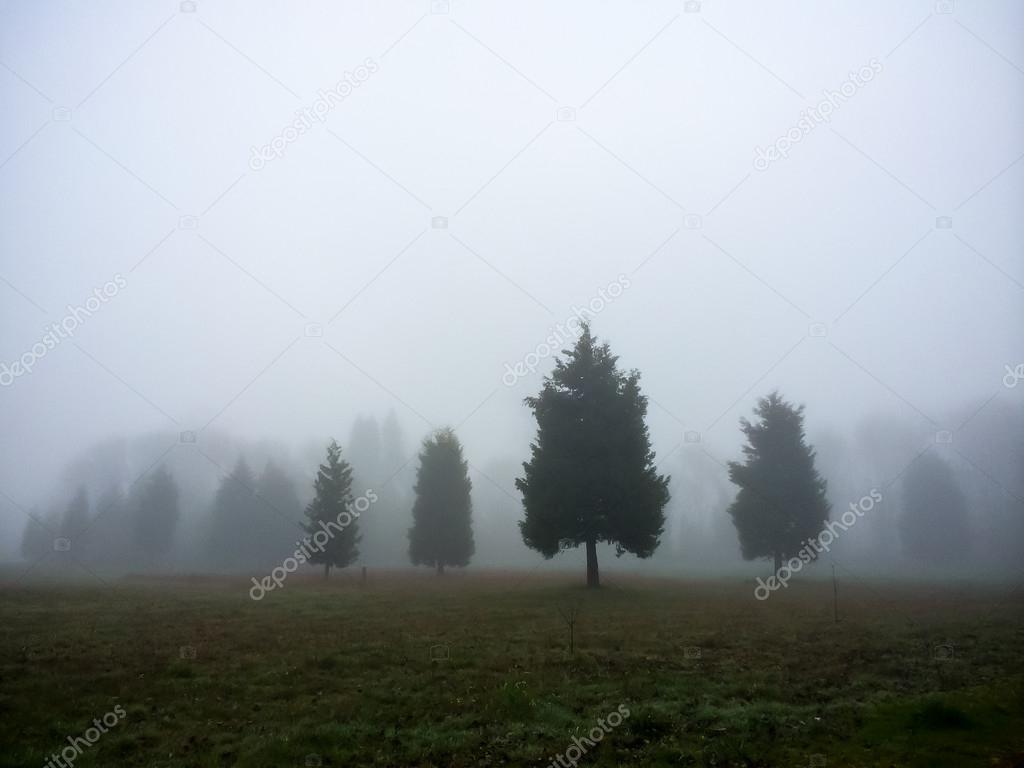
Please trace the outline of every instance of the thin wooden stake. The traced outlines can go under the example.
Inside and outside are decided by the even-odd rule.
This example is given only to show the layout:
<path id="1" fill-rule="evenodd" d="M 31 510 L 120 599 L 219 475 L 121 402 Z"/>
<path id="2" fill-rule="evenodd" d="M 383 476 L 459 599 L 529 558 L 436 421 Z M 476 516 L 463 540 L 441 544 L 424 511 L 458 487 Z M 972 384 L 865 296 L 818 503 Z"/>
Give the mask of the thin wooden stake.
<path id="1" fill-rule="evenodd" d="M 574 629 L 579 610 L 577 606 L 573 606 L 566 610 L 559 608 L 558 611 L 567 625 L 569 630 L 569 639 L 570 655 L 574 655 Z"/>

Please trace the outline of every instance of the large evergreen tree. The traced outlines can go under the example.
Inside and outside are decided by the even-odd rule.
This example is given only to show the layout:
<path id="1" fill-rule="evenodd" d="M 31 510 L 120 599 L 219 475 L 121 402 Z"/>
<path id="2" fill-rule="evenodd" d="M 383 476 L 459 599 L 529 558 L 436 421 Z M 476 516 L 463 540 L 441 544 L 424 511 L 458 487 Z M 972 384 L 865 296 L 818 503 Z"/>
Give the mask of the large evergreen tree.
<path id="1" fill-rule="evenodd" d="M 946 563 L 964 558 L 970 544 L 970 532 L 966 499 L 949 466 L 931 451 L 921 456 L 907 469 L 902 484 L 903 513 L 899 523 L 900 538 L 904 551 L 912 557 L 935 563 Z"/>
<path id="2" fill-rule="evenodd" d="M 562 550 L 585 544 L 587 555 L 587 583 L 591 588 L 600 586 L 596 546 L 600 541 L 615 545 L 618 556 L 627 551 L 646 559 L 658 547 L 665 523 L 664 508 L 669 499 L 668 478 L 657 473 L 645 419 L 648 399 L 640 392 L 638 371 L 620 372 L 608 344 L 598 344 L 586 323 L 573 350 L 562 350 L 566 360 L 557 359 L 553 373 L 545 379 L 540 394 L 524 401 L 533 411 L 539 427 L 523 477 L 515 481 L 522 494 L 525 517 L 519 524 L 525 544 L 550 558 Z"/>
<path id="3" fill-rule="evenodd" d="M 148 559 L 164 555 L 170 550 L 179 516 L 179 493 L 177 485 L 170 471 L 165 466 L 160 466 L 149 476 L 143 480 L 133 499 L 133 543 L 141 553 Z"/>
<path id="4" fill-rule="evenodd" d="M 436 568 L 438 575 L 442 575 L 446 566 L 465 567 L 474 553 L 472 526 L 471 482 L 468 476 L 468 463 L 464 460 L 461 444 L 452 429 L 444 428 L 425 439 L 420 453 L 412 512 L 413 524 L 409 531 L 409 557 L 414 565 L 426 565 Z"/>
<path id="5" fill-rule="evenodd" d="M 341 458 L 341 448 L 333 439 L 328 446 L 325 463 L 320 465 L 314 483 L 314 497 L 305 511 L 306 519 L 305 530 L 312 540 L 316 541 L 315 534 L 320 531 L 327 531 L 328 539 L 323 546 L 311 552 L 310 562 L 324 566 L 324 579 L 328 578 L 332 567 L 343 568 L 355 561 L 359 555 L 358 544 L 360 539 L 357 520 L 358 513 L 353 506 L 352 483 L 352 471 L 349 463 Z"/>
<path id="6" fill-rule="evenodd" d="M 729 463 L 730 480 L 740 488 L 728 511 L 738 532 L 742 555 L 746 559 L 773 558 L 776 572 L 785 560 L 795 556 L 808 540 L 818 536 L 829 517 L 830 506 L 826 499 L 826 484 L 815 468 L 815 451 L 805 442 L 803 406 L 795 407 L 785 401 L 776 391 L 759 400 L 754 412 L 758 421 L 740 420 L 741 430 L 748 440 L 742 449 L 746 461 Z"/>

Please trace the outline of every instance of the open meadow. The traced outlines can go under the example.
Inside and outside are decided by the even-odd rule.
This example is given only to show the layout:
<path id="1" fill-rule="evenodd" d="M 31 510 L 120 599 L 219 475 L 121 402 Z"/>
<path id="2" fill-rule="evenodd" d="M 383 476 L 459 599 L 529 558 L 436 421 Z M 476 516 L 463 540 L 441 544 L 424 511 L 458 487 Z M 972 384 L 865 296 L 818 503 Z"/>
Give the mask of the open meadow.
<path id="1" fill-rule="evenodd" d="M 577 574 L 486 571 L 437 577 L 412 572 L 372 573 L 364 586 L 352 572 L 326 582 L 300 575 L 259 601 L 250 600 L 244 580 L 221 578 L 125 579 L 102 585 L 39 583 L 0 586 L 0 767 L 42 766 L 97 719 L 119 707 L 125 716 L 71 762 L 76 766 L 177 767 L 603 765 L 763 766 L 1015 766 L 1024 761 L 1024 603 L 1010 588 L 841 583 L 838 624 L 834 621 L 831 583 L 801 582 L 758 602 L 748 580 L 687 581 L 609 574 L 601 590 L 585 590 Z M 576 614 L 571 653 L 567 618 Z"/>
<path id="2" fill-rule="evenodd" d="M 1024 0 L 763 3 L 756 0 L 275 2 L 268 0 L 4 0 L 0 15 L 0 768 L 588 768 L 599 766 L 718 768 L 1024 768 Z"/>

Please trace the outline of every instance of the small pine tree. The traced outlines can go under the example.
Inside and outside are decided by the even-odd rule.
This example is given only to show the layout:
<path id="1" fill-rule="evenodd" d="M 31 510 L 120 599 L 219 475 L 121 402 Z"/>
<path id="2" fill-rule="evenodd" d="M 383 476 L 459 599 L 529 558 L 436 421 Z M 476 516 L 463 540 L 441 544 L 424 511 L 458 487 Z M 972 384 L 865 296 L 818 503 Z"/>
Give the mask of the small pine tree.
<path id="1" fill-rule="evenodd" d="M 324 565 L 324 579 L 328 578 L 332 567 L 343 568 L 355 561 L 359 555 L 358 544 L 360 539 L 357 522 L 358 513 L 353 509 L 352 482 L 352 471 L 350 465 L 341 458 L 341 448 L 333 439 L 327 449 L 326 462 L 320 465 L 314 484 L 314 497 L 304 512 L 308 522 L 303 526 L 311 538 L 318 532 L 325 531 L 329 538 L 322 548 L 311 549 L 310 562 Z"/>
<path id="2" fill-rule="evenodd" d="M 740 488 L 728 511 L 738 532 L 742 555 L 746 559 L 773 558 L 776 571 L 781 568 L 783 560 L 795 556 L 808 540 L 818 535 L 828 519 L 830 507 L 826 499 L 826 483 L 819 475 L 814 465 L 815 451 L 804 441 L 803 406 L 795 407 L 783 400 L 776 391 L 759 400 L 754 412 L 760 419 L 755 423 L 741 418 L 741 430 L 748 440 L 742 449 L 747 461 L 729 463 L 729 479 Z"/>
<path id="3" fill-rule="evenodd" d="M 464 460 L 461 444 L 451 429 L 446 428 L 425 439 L 419 456 L 420 464 L 414 489 L 416 496 L 412 511 L 413 525 L 409 531 L 409 557 L 414 565 L 426 565 L 436 568 L 437 574 L 442 576 L 445 566 L 465 567 L 475 552 L 471 521 L 472 507 L 470 494 L 472 485 L 468 475 L 468 463 Z"/>

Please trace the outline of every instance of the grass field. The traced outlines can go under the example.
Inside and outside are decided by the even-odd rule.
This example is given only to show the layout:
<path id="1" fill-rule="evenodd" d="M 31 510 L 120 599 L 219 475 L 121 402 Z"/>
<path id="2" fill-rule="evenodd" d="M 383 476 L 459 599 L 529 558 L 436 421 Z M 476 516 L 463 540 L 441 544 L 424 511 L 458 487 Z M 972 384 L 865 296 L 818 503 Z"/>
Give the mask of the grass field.
<path id="1" fill-rule="evenodd" d="M 0 585 L 0 767 L 39 766 L 119 704 L 127 715 L 74 761 L 74 766 L 546 766 L 582 738 L 622 704 L 630 714 L 577 760 L 579 765 L 776 766 L 1015 766 L 1024 761 L 1024 602 L 1008 588 L 842 584 L 839 623 L 833 621 L 832 584 L 801 583 L 758 603 L 748 580 L 682 581 L 606 575 L 607 586 L 593 593 L 578 586 L 582 574 L 482 573 L 435 576 L 418 573 L 373 574 L 365 587 L 346 574 L 328 584 L 297 576 L 259 602 L 250 601 L 245 581 L 225 579 L 127 580 L 95 585 Z M 560 611 L 578 606 L 574 654 Z"/>

